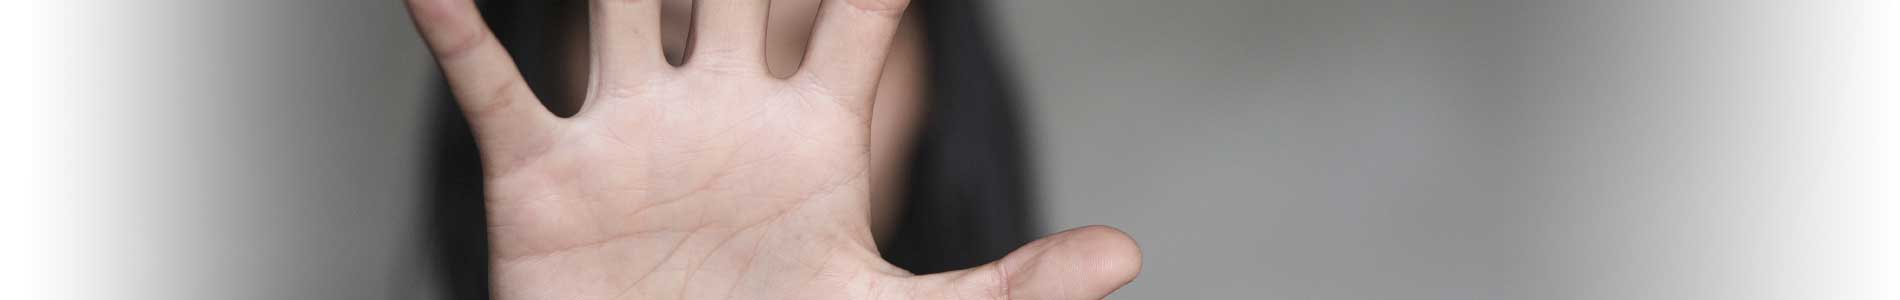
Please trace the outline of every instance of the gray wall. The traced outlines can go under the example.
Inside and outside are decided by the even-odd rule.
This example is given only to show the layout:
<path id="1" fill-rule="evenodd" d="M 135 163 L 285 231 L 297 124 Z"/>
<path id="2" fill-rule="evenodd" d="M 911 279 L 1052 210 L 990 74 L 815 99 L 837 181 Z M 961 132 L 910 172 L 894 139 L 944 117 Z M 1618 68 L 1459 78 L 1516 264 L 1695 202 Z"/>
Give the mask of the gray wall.
<path id="1" fill-rule="evenodd" d="M 1030 89 L 1050 218 L 1060 227 L 1102 223 L 1123 227 L 1142 243 L 1146 261 L 1142 278 L 1119 294 L 1129 299 L 1181 298 L 1390 299 L 1522 299 L 1529 252 L 1524 206 L 1509 183 L 1512 162 L 1499 147 L 1510 137 L 1499 115 L 1510 110 L 1500 77 L 1512 66 L 1485 62 L 1509 53 L 1499 8 L 1440 1 L 1004 1 L 997 3 Z"/>
<path id="2" fill-rule="evenodd" d="M 1894 11 L 1836 3 L 1806 6 L 1742 1 L 992 0 L 1028 95 L 1049 230 L 1089 224 L 1115 224 L 1136 236 L 1144 248 L 1144 273 L 1118 299 L 1868 299 L 1875 293 L 1899 294 L 1887 279 L 1900 277 L 1895 199 L 1894 95 L 1895 38 L 1862 28 L 1893 28 Z M 113 139 L 52 139 L 75 149 L 109 149 L 113 155 L 45 153 L 81 184 L 51 187 L 101 202 L 71 202 L 72 213 L 102 216 L 73 232 L 100 238 L 53 262 L 82 261 L 85 282 L 126 283 L 119 288 L 53 288 L 66 293 L 121 298 L 209 298 L 400 299 L 430 296 L 417 201 L 431 66 L 398 1 L 281 1 L 183 0 L 98 11 L 96 3 L 51 16 L 78 35 L 127 38 L 43 40 L 76 43 L 69 62 L 92 62 L 51 76 L 122 86 L 73 85 L 86 101 L 47 111 L 60 121 L 36 128 L 115 134 Z M 124 24 L 102 27 L 75 17 L 101 15 Z"/>
<path id="3" fill-rule="evenodd" d="M 1146 262 L 1142 278 L 1119 294 L 1127 298 L 1432 299 L 1751 299 L 1808 295 L 1783 260 L 1809 260 L 1800 251 L 1828 252 L 1828 244 L 1781 245 L 1807 232 L 1778 227 L 1817 217 L 1786 214 L 1804 208 L 1849 209 L 1888 197 L 1803 197 L 1792 191 L 1822 188 L 1797 173 L 1827 171 L 1797 162 L 1826 127 L 1813 126 L 1835 117 L 1816 106 L 1893 112 L 1893 98 L 1841 93 L 1829 77 L 1863 62 L 1812 59 L 1840 54 L 1841 42 L 1855 39 L 1834 32 L 1872 25 L 1840 21 L 1896 12 L 1863 7 L 1754 2 L 1650 1 L 1460 1 L 1040 0 L 997 3 L 1031 92 L 1048 208 L 1056 228 L 1101 223 L 1121 226 L 1142 241 Z M 1854 131 L 1870 138 L 1884 131 Z"/>

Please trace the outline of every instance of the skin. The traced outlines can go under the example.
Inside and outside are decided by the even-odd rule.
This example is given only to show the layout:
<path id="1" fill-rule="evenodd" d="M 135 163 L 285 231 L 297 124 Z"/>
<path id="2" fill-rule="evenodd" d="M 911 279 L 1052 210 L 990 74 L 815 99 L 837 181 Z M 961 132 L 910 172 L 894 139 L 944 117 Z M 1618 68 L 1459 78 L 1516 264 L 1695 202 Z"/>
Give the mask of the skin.
<path id="1" fill-rule="evenodd" d="M 914 136 L 921 124 L 922 107 L 927 85 L 923 30 L 915 14 L 906 16 L 900 24 L 877 88 L 872 114 L 872 189 L 871 216 L 874 235 L 881 243 L 895 231 L 896 219 L 905 202 L 900 197 L 906 192 L 903 180 Z M 785 77 L 797 70 L 803 58 L 821 0 L 779 0 L 771 3 L 768 18 L 766 55 L 768 68 L 774 76 Z M 587 93 L 592 64 L 586 18 L 575 16 L 562 26 L 569 28 L 563 39 L 563 77 L 578 80 L 567 80 L 554 95 L 567 96 L 555 102 L 561 107 L 576 108 L 581 106 L 581 100 Z M 662 48 L 670 62 L 681 62 L 686 51 L 692 12 L 692 0 L 663 0 L 661 15 Z M 582 11 L 586 11 L 585 4 L 575 6 Z"/>
<path id="2" fill-rule="evenodd" d="M 669 64 L 662 49 L 661 4 L 654 0 L 599 0 L 592 2 L 590 81 L 579 114 L 558 118 L 541 105 L 485 25 L 470 0 L 408 0 L 416 25 L 433 51 L 477 137 L 485 170 L 494 294 L 507 299 L 1099 299 L 1132 280 L 1140 269 L 1140 253 L 1133 240 L 1117 229 L 1095 226 L 1073 229 L 1034 241 L 1000 260 L 971 269 L 918 276 L 892 266 L 878 256 L 872 232 L 874 118 L 888 56 L 903 19 L 906 0 L 823 0 L 802 63 L 780 77 L 767 64 L 767 0 L 699 0 L 682 65 Z"/>

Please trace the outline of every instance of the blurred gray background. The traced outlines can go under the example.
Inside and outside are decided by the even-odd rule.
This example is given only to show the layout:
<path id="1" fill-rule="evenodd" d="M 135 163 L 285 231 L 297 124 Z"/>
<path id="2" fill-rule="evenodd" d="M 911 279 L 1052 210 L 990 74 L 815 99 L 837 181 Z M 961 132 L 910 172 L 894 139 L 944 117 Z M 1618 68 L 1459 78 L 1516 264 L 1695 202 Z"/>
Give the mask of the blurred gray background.
<path id="1" fill-rule="evenodd" d="M 1893 195 L 1884 180 L 1827 181 L 1892 178 L 1892 160 L 1828 161 L 1853 141 L 1892 140 L 1875 130 L 1816 136 L 1817 128 L 1890 117 L 1892 105 L 1836 96 L 1888 85 L 1830 77 L 1874 62 L 1843 60 L 1868 54 L 1830 45 L 1862 40 L 1829 34 L 1875 24 L 1858 7 L 1721 1 L 1023 0 L 990 2 L 1027 95 L 1048 231 L 1094 223 L 1119 226 L 1140 240 L 1146 261 L 1140 279 L 1117 294 L 1119 299 L 1814 299 L 1808 291 L 1894 291 L 1879 279 L 1895 274 L 1892 256 L 1855 251 L 1893 248 L 1886 222 L 1830 223 L 1826 220 L 1892 220 L 1891 205 L 1866 195 Z M 122 177 L 165 178 L 136 170 L 187 169 L 203 174 L 145 191 L 171 202 L 139 204 L 181 211 L 174 217 L 131 217 L 126 232 L 119 245 L 148 247 L 111 268 L 120 281 L 175 280 L 136 294 L 223 298 L 388 299 L 432 297 L 418 211 L 433 68 L 399 1 L 191 1 L 209 8 L 189 14 L 140 18 L 204 43 L 153 44 L 149 50 L 181 55 L 147 68 L 203 73 L 159 92 L 192 118 L 143 117 L 178 137 L 142 155 L 174 165 L 137 167 Z M 1814 253 L 1864 258 L 1809 265 Z M 1872 164 L 1884 168 L 1853 174 L 1830 168 Z"/>

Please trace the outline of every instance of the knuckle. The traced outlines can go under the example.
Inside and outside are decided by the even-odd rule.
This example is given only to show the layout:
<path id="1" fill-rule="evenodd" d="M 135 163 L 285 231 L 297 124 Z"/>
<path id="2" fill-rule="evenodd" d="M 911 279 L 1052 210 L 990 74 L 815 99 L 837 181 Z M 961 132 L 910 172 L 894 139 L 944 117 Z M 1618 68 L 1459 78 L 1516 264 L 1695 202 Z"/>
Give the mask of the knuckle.
<path id="1" fill-rule="evenodd" d="M 489 42 L 491 34 L 484 28 L 469 28 L 465 8 L 457 5 L 468 5 L 461 0 L 407 0 L 413 17 L 431 48 L 438 57 L 445 58 L 459 57 Z"/>
<path id="2" fill-rule="evenodd" d="M 439 59 L 450 61 L 468 57 L 482 48 L 493 42 L 492 35 L 485 30 L 478 30 L 468 33 L 462 34 L 439 46 L 432 47 Z"/>
<path id="3" fill-rule="evenodd" d="M 519 92 L 526 87 L 521 84 L 511 82 L 498 85 L 490 89 L 489 93 L 479 99 L 471 99 L 476 101 L 470 104 L 469 113 L 480 115 L 489 115 L 501 113 L 509 110 L 519 101 L 515 101 Z"/>

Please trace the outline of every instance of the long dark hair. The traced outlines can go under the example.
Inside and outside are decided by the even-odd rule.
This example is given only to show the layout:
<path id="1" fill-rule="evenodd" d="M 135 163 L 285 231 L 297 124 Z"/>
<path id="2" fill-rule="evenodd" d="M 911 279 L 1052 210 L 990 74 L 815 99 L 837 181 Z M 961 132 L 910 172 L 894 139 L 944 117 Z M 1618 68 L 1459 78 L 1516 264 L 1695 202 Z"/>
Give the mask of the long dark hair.
<path id="1" fill-rule="evenodd" d="M 963 0 L 940 1 L 913 0 L 912 8 L 923 21 L 928 52 L 929 92 L 906 175 L 907 191 L 896 234 L 879 245 L 885 258 L 898 266 L 920 274 L 967 268 L 996 259 L 1032 238 L 1035 228 L 1030 197 L 1030 172 L 1014 91 L 990 33 L 981 1 Z M 488 258 L 480 163 L 470 130 L 443 86 L 436 110 L 432 191 L 427 212 L 433 238 L 432 250 L 448 296 L 457 299 L 486 299 L 488 295 Z M 570 6 L 548 1 L 492 0 L 482 3 L 483 14 L 537 91 L 552 91 L 558 75 L 553 44 L 554 18 L 576 17 Z"/>

